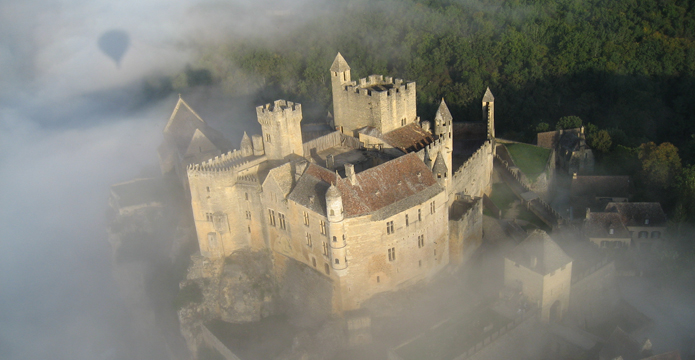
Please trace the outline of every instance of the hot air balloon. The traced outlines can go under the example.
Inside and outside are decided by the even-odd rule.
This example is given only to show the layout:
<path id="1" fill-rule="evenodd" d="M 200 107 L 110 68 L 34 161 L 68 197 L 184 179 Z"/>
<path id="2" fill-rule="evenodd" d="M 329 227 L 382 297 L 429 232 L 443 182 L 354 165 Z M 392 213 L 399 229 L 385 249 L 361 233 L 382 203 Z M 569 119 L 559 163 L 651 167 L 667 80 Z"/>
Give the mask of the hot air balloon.
<path id="1" fill-rule="evenodd" d="M 129 35 L 125 32 L 121 30 L 110 30 L 103 33 L 98 40 L 98 45 L 102 52 L 114 60 L 117 66 L 120 66 L 120 61 L 127 50 L 130 43 Z"/>

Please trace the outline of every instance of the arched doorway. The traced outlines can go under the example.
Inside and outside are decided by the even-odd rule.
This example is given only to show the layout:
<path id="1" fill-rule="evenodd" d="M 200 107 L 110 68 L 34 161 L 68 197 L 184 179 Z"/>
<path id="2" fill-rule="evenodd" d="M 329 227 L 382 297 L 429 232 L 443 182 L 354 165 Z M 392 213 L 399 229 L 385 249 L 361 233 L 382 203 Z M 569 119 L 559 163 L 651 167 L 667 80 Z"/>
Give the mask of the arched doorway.
<path id="1" fill-rule="evenodd" d="M 549 321 L 550 323 L 559 322 L 561 318 L 561 308 L 559 300 L 557 300 L 551 305 L 549 313 Z"/>

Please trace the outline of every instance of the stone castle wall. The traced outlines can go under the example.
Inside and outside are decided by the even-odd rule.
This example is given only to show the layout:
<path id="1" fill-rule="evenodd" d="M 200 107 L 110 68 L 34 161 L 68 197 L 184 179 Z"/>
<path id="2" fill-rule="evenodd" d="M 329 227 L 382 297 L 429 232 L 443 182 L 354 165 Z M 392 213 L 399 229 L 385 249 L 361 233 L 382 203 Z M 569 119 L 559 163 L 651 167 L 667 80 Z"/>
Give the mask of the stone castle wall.
<path id="1" fill-rule="evenodd" d="M 449 233 L 450 261 L 454 264 L 458 265 L 463 263 L 469 259 L 482 243 L 483 235 L 483 203 L 482 198 L 478 198 L 473 201 L 473 205 L 464 212 L 459 219 L 449 219 Z"/>
<path id="2" fill-rule="evenodd" d="M 491 191 L 491 181 L 493 169 L 493 158 L 492 153 L 493 147 L 492 142 L 488 140 L 454 173 L 451 182 L 449 193 L 452 194 L 461 193 L 473 197 L 479 197 Z"/>
<path id="3" fill-rule="evenodd" d="M 339 92 L 334 92 L 334 106 L 336 110 L 335 119 L 335 125 L 343 128 L 343 133 L 354 136 L 353 131 L 365 126 L 372 126 L 378 128 L 382 133 L 386 133 L 403 125 L 402 120 L 405 119 L 406 124 L 416 121 L 416 86 L 414 82 L 405 83 L 401 80 L 379 75 L 373 75 L 368 78 L 359 79 L 359 85 L 353 82 L 343 86 Z M 390 89 L 383 91 L 377 91 L 370 88 L 376 85 L 387 85 Z"/>

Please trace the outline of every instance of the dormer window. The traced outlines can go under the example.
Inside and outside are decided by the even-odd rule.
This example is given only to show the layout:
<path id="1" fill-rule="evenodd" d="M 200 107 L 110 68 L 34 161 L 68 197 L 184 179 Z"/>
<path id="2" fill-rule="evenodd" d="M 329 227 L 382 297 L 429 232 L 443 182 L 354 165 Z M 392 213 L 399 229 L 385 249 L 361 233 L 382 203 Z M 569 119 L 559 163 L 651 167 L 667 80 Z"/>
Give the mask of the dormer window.
<path id="1" fill-rule="evenodd" d="M 614 229 L 612 228 L 609 229 L 609 234 L 612 235 L 614 234 Z"/>
<path id="2" fill-rule="evenodd" d="M 645 219 L 644 222 L 645 225 L 649 225 L 649 219 Z"/>

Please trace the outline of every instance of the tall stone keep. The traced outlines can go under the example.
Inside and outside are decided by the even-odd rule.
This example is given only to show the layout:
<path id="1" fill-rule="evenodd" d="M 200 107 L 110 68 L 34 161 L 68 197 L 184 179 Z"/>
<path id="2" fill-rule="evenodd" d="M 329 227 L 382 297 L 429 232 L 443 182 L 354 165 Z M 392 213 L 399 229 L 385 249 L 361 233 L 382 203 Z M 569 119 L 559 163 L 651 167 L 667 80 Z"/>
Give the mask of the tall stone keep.
<path id="1" fill-rule="evenodd" d="M 483 97 L 482 102 L 483 120 L 486 121 L 487 125 L 488 139 L 492 139 L 495 137 L 494 120 L 494 97 L 488 86 Z"/>
<path id="2" fill-rule="evenodd" d="M 340 53 L 338 53 L 330 69 L 332 82 L 334 117 L 334 124 L 336 129 L 347 135 L 355 136 L 355 130 L 368 126 L 376 128 L 383 134 L 417 121 L 416 106 L 416 82 L 409 82 L 380 75 L 371 75 L 367 78 L 360 79 L 359 83 L 351 81 L 350 74 L 350 67 Z"/>
<path id="3" fill-rule="evenodd" d="M 303 156 L 303 146 L 301 130 L 301 125 L 302 115 L 301 104 L 297 104 L 283 100 L 277 100 L 272 104 L 267 104 L 256 108 L 258 121 L 261 125 L 262 129 L 265 154 L 270 160 L 278 160 L 285 159 L 288 155 L 293 154 Z"/>

